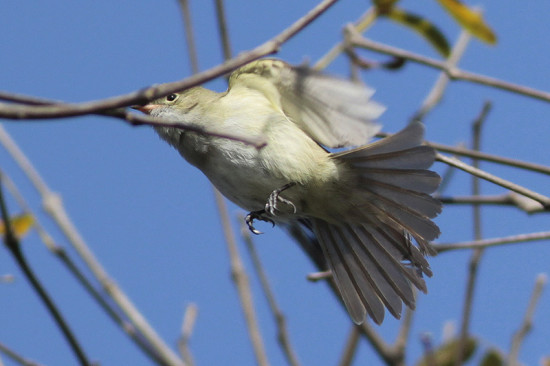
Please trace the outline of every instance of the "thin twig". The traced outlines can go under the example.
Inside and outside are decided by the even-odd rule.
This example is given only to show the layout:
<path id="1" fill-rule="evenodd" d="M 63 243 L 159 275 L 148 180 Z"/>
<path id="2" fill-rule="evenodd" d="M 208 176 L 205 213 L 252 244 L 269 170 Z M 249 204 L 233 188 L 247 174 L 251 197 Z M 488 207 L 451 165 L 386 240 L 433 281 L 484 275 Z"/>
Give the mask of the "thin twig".
<path id="1" fill-rule="evenodd" d="M 368 341 L 371 345 L 375 351 L 387 364 L 391 365 L 395 365 L 395 353 L 392 347 L 389 346 L 372 327 L 366 320 L 365 322 L 358 326 L 361 330 L 362 334 Z M 337 291 L 334 288 L 333 291 Z"/>
<path id="2" fill-rule="evenodd" d="M 39 219 L 32 211 L 24 198 L 20 193 L 16 186 L 8 176 L 0 171 L 0 177 L 2 182 L 14 197 L 23 211 L 31 215 L 34 219 L 33 227 L 37 232 L 41 240 L 47 248 L 69 271 L 92 297 L 121 329 L 128 334 L 138 347 L 154 361 L 159 364 L 163 364 L 161 359 L 156 352 L 147 342 L 131 323 L 125 318 L 112 302 L 108 301 L 94 286 L 83 272 L 71 258 L 62 246 L 58 245 L 55 241 L 44 228 Z"/>
<path id="3" fill-rule="evenodd" d="M 119 108 L 123 108 L 133 105 L 142 105 L 152 100 L 202 84 L 259 58 L 277 52 L 279 47 L 316 19 L 339 0 L 323 0 L 304 16 L 270 40 L 251 50 L 240 54 L 235 57 L 209 69 L 179 81 L 153 86 L 126 94 L 104 99 L 89 102 L 31 106 L 6 103 L 0 103 L 0 118 L 13 119 L 42 119 L 71 117 L 103 112 Z"/>
<path id="4" fill-rule="evenodd" d="M 432 147 L 439 151 L 458 155 L 477 159 L 510 166 L 545 174 L 550 175 L 550 168 L 549 166 L 527 162 L 515 159 L 507 158 L 482 152 L 478 152 L 462 147 L 456 147 L 430 142 L 426 142 L 427 145 Z"/>
<path id="5" fill-rule="evenodd" d="M 214 189 L 216 203 L 219 212 L 224 235 L 229 254 L 231 270 L 231 275 L 236 287 L 244 314 L 250 338 L 256 359 L 258 365 L 263 366 L 269 365 L 263 341 L 259 327 L 251 293 L 250 284 L 235 241 L 235 237 L 231 226 L 224 198 L 218 191 Z"/>
<path id="6" fill-rule="evenodd" d="M 452 80 L 459 80 L 466 81 L 500 89 L 523 95 L 548 102 L 550 102 L 550 93 L 542 91 L 490 77 L 461 70 L 454 67 L 448 67 L 446 62 L 433 59 L 410 52 L 405 50 L 390 46 L 367 39 L 358 34 L 351 26 L 346 27 L 347 34 L 347 38 L 349 46 L 365 48 L 380 53 L 395 56 L 427 66 L 444 71 Z"/>
<path id="7" fill-rule="evenodd" d="M 199 66 L 193 32 L 192 19 L 189 7 L 189 0 L 178 0 L 182 14 L 185 32 L 187 48 L 192 72 L 194 74 L 198 73 L 199 69 Z"/>
<path id="8" fill-rule="evenodd" d="M 538 202 L 514 192 L 509 192 L 504 194 L 498 195 L 472 196 L 436 196 L 436 198 L 445 204 L 466 204 L 471 205 L 475 204 L 480 205 L 503 205 L 514 206 L 530 214 L 545 212 L 544 207 Z"/>
<path id="9" fill-rule="evenodd" d="M 15 362 L 16 362 L 23 366 L 42 366 L 42 365 L 33 361 L 27 359 L 16 352 L 2 343 L 0 343 L 0 353 L 4 354 L 8 357 Z M 1 360 L 0 363 L 1 365 Z"/>
<path id="10" fill-rule="evenodd" d="M 531 296 L 527 310 L 522 323 L 516 333 L 513 335 L 511 347 L 508 359 L 507 365 L 513 366 L 518 365 L 519 350 L 525 337 L 530 331 L 533 325 L 533 319 L 537 303 L 547 282 L 547 275 L 543 273 L 537 276 L 534 289 Z"/>
<path id="11" fill-rule="evenodd" d="M 401 355 L 404 361 L 405 356 L 406 348 L 412 326 L 412 321 L 414 316 L 414 312 L 415 311 L 406 306 L 404 316 L 397 336 L 393 346 L 395 353 Z M 417 291 L 414 289 L 413 287 L 413 291 Z"/>
<path id="12" fill-rule="evenodd" d="M 0 183 L 0 210 L 5 229 L 4 242 L 7 248 L 12 255 L 33 289 L 37 294 L 57 325 L 61 331 L 80 364 L 85 366 L 90 365 L 90 363 L 75 335 L 48 293 L 34 273 L 34 272 L 27 262 L 21 249 L 20 244 L 12 229 L 9 215 L 4 200 L 2 185 Z"/>
<path id="13" fill-rule="evenodd" d="M 471 322 L 471 316 L 473 305 L 473 301 L 479 266 L 485 249 L 479 248 L 472 253 L 469 263 L 467 282 L 463 307 L 461 326 L 456 350 L 455 365 L 460 366 L 463 361 L 466 346 L 469 335 L 469 330 Z M 472 126 L 473 134 L 473 150 L 477 151 L 481 150 L 481 129 L 491 108 L 491 102 L 485 102 L 479 115 L 474 122 Z M 474 240 L 481 240 L 482 236 L 481 213 L 479 205 L 475 204 L 472 206 L 473 213 Z M 478 176 L 472 175 L 472 195 L 477 197 L 480 193 L 480 182 Z M 473 167 L 479 170 L 479 161 L 473 158 Z"/>
<path id="14" fill-rule="evenodd" d="M 62 203 L 61 197 L 50 189 L 32 164 L 4 129 L 0 125 L 0 138 L 4 146 L 26 175 L 41 195 L 44 210 L 49 213 L 79 255 L 83 260 L 104 289 L 148 342 L 155 351 L 163 360 L 166 365 L 181 365 L 181 361 L 177 356 L 162 340 L 127 296 L 110 277 L 88 246 L 72 222 Z"/>
<path id="15" fill-rule="evenodd" d="M 223 0 L 215 0 L 216 4 L 216 13 L 219 32 L 223 51 L 224 59 L 227 60 L 231 58 L 232 56 L 230 40 L 227 23 L 227 19 Z"/>
<path id="16" fill-rule="evenodd" d="M 334 46 L 314 64 L 312 68 L 316 70 L 323 70 L 337 57 L 346 50 L 347 45 L 345 41 L 341 41 Z M 360 33 L 363 32 L 373 25 L 379 13 L 376 11 L 376 7 L 372 6 L 353 24 L 355 31 Z"/>
<path id="17" fill-rule="evenodd" d="M 550 208 L 550 198 L 504 179 L 503 179 L 467 164 L 460 161 L 460 160 L 437 153 L 436 156 L 436 160 L 440 161 L 483 179 L 508 189 L 522 195 L 530 198 L 542 204 L 546 210 Z"/>
<path id="18" fill-rule="evenodd" d="M 298 366 L 300 363 L 291 343 L 286 323 L 286 318 L 279 306 L 276 300 L 275 295 L 272 289 L 251 237 L 250 232 L 243 219 L 242 218 L 241 233 L 251 258 L 257 277 L 259 278 L 262 289 L 267 300 L 277 326 L 277 338 L 289 365 Z"/>
<path id="19" fill-rule="evenodd" d="M 451 166 L 446 166 L 446 167 L 445 171 L 441 174 L 441 182 L 438 188 L 434 194 L 435 195 L 442 195 L 448 187 L 457 170 L 453 167 Z M 457 155 L 453 155 L 454 158 L 457 158 Z"/>
<path id="20" fill-rule="evenodd" d="M 528 162 L 504 157 L 479 151 L 474 151 L 474 150 L 459 146 L 453 146 L 427 141 L 423 142 L 428 146 L 430 146 L 441 152 L 450 153 L 456 155 L 473 158 L 482 161 L 487 161 L 499 164 L 506 165 L 539 173 L 550 175 L 550 167 L 545 165 Z M 381 138 L 389 136 L 392 134 L 380 132 L 375 137 Z"/>
<path id="21" fill-rule="evenodd" d="M 542 240 L 546 240 L 550 239 L 550 231 L 545 231 L 543 232 L 538 232 L 525 234 L 521 234 L 499 238 L 495 238 L 478 240 L 465 242 L 449 243 L 433 244 L 434 249 L 439 253 L 455 250 L 470 249 L 484 248 L 509 244 L 520 243 Z"/>
<path id="22" fill-rule="evenodd" d="M 438 105 L 443 95 L 450 80 L 449 76 L 446 73 L 442 72 L 435 83 L 428 95 L 423 102 L 420 108 L 413 117 L 412 120 L 423 120 L 426 114 L 430 111 L 437 105 Z M 450 55 L 446 61 L 447 67 L 450 68 L 456 67 L 460 59 L 464 53 L 472 35 L 467 30 L 463 30 L 454 46 Z"/>
<path id="23" fill-rule="evenodd" d="M 181 354 L 186 365 L 190 366 L 194 366 L 194 360 L 191 352 L 189 347 L 189 343 L 193 332 L 194 327 L 198 314 L 198 307 L 195 303 L 190 303 L 186 308 L 183 319 L 182 323 L 181 336 L 178 342 L 178 348 Z"/>
<path id="24" fill-rule="evenodd" d="M 132 113 L 124 109 L 118 109 L 95 113 L 93 114 L 98 115 L 119 118 L 134 126 L 169 127 L 198 133 L 203 135 L 207 135 L 241 142 L 244 144 L 260 149 L 266 146 L 266 142 L 264 138 L 251 136 L 241 136 L 230 133 L 223 132 L 211 131 L 201 126 L 189 124 L 182 121 L 171 121 L 147 115 Z M 23 95 L 6 93 L 0 91 L 0 99 L 27 105 L 55 105 L 62 102 Z"/>
<path id="25" fill-rule="evenodd" d="M 356 325 L 352 325 L 346 342 L 345 347 L 340 360 L 338 364 L 340 366 L 350 366 L 352 363 L 357 350 L 361 334 L 359 329 Z"/>

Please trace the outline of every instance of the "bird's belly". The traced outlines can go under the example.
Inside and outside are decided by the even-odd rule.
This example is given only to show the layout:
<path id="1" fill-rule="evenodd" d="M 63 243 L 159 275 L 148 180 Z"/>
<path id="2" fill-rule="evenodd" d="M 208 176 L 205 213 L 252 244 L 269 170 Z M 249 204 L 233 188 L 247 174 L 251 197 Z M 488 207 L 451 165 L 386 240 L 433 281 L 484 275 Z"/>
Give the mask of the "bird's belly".
<path id="1" fill-rule="evenodd" d="M 252 211 L 264 209 L 270 195 L 273 191 L 282 187 L 289 182 L 281 178 L 274 175 L 262 168 L 261 164 L 257 164 L 255 157 L 251 157 L 244 159 L 210 159 L 208 166 L 202 169 L 205 174 L 216 188 L 227 198 L 245 210 Z M 294 196 L 290 190 L 282 196 Z"/>

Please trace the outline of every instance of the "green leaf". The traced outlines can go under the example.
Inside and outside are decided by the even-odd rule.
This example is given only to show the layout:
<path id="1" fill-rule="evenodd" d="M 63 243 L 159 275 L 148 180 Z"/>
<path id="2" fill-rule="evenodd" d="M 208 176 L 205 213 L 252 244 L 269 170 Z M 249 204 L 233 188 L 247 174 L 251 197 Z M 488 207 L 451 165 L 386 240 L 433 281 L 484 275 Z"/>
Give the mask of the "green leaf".
<path id="1" fill-rule="evenodd" d="M 459 339 L 454 339 L 443 344 L 431 352 L 431 355 L 424 355 L 416 365 L 419 366 L 427 366 L 431 365 L 442 366 L 454 366 L 456 362 L 457 349 L 459 345 Z M 465 343 L 462 356 L 462 363 L 468 361 L 474 353 L 477 347 L 477 340 L 474 338 L 468 338 Z"/>
<path id="2" fill-rule="evenodd" d="M 393 7 L 399 0 L 372 0 L 373 4 L 377 7 L 377 10 L 379 14 L 384 14 L 391 10 Z"/>
<path id="3" fill-rule="evenodd" d="M 505 364 L 504 359 L 504 357 L 500 351 L 496 349 L 489 349 L 485 354 L 482 359 L 480 363 L 480 366 L 502 366 Z"/>
<path id="4" fill-rule="evenodd" d="M 383 15 L 396 22 L 404 25 L 412 29 L 418 33 L 424 38 L 444 57 L 448 57 L 450 50 L 449 44 L 445 37 L 439 29 L 425 18 L 405 11 L 399 8 L 394 6 L 385 13 Z"/>

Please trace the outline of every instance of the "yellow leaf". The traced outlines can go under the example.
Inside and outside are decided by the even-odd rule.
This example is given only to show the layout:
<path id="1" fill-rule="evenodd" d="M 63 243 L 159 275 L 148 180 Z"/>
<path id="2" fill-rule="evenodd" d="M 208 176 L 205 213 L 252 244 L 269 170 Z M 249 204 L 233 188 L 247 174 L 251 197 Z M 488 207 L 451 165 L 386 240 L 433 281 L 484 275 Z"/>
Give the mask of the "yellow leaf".
<path id="1" fill-rule="evenodd" d="M 445 57 L 449 56 L 450 50 L 449 45 L 445 37 L 438 28 L 426 19 L 414 14 L 405 11 L 394 6 L 386 13 L 384 15 L 391 19 L 412 29 L 417 32 L 423 37 L 441 54 Z"/>
<path id="2" fill-rule="evenodd" d="M 10 219 L 12 229 L 17 237 L 20 238 L 24 237 L 28 232 L 34 223 L 34 217 L 30 214 L 26 213 L 19 215 L 15 216 Z M 0 221 L 0 235 L 5 235 L 5 225 L 3 221 Z"/>
<path id="3" fill-rule="evenodd" d="M 438 0 L 441 5 L 451 14 L 460 25 L 471 33 L 476 37 L 490 44 L 496 44 L 496 36 L 489 26 L 484 21 L 480 12 L 475 11 L 469 8 L 458 0 Z"/>

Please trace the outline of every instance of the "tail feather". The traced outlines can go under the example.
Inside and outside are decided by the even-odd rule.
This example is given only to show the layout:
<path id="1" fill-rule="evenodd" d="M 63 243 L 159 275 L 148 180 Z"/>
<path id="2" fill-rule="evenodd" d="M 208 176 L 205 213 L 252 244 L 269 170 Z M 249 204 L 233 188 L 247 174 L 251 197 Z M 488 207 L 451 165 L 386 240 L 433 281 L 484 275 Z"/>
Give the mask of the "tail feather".
<path id="1" fill-rule="evenodd" d="M 419 237 L 427 241 L 432 240 L 438 237 L 440 232 L 438 226 L 431 221 L 428 217 L 419 213 L 414 209 L 408 206 L 396 202 L 381 196 L 376 195 L 376 201 L 367 205 L 374 210 L 376 210 L 372 206 L 381 211 L 379 214 L 380 220 L 397 228 L 399 228 L 408 232 L 415 237 Z M 369 213 L 364 213 L 365 220 L 370 220 Z"/>
<path id="2" fill-rule="evenodd" d="M 378 290 L 379 295 L 383 295 L 382 299 L 394 317 L 400 318 L 402 307 L 402 299 L 409 306 L 414 308 L 414 295 L 410 283 L 402 272 L 401 263 L 391 256 L 368 230 L 364 227 L 359 226 L 347 231 L 349 233 L 355 233 L 354 237 L 349 235 L 347 237 L 349 246 L 355 254 L 355 259 L 361 262 L 365 275 L 372 278 L 373 284 Z M 366 242 L 374 244 L 367 246 L 361 244 Z M 365 270 L 370 268 L 370 272 Z"/>
<path id="3" fill-rule="evenodd" d="M 329 267 L 349 313 L 353 321 L 359 324 L 363 322 L 367 313 L 378 325 L 384 320 L 384 305 L 394 317 L 400 318 L 402 310 L 402 301 L 411 308 L 415 309 L 415 297 L 411 284 L 423 291 L 427 290 L 425 284 L 419 273 L 401 262 L 403 252 L 394 250 L 393 245 L 383 236 L 377 234 L 377 230 L 374 226 L 366 225 L 333 225 L 321 220 L 313 220 L 313 227 L 326 258 Z"/>
<path id="4" fill-rule="evenodd" d="M 362 179 L 365 179 L 365 184 L 369 184 L 366 181 L 373 181 L 381 183 L 385 183 L 405 189 L 428 194 L 434 192 L 438 187 L 440 182 L 440 178 L 438 174 L 428 170 L 386 169 L 370 169 L 362 173 Z"/>
<path id="5" fill-rule="evenodd" d="M 409 236 L 402 231 L 397 230 L 385 224 L 381 223 L 374 234 L 379 238 L 378 240 L 386 244 L 385 248 L 392 253 L 393 256 L 403 261 L 409 261 L 412 266 L 429 277 L 433 274 L 423 253 L 428 252 L 428 254 L 433 254 L 426 250 L 431 248 L 431 246 L 423 250 L 413 245 Z M 422 283 L 417 284 L 417 288 L 426 293 L 427 291 L 422 279 Z"/>
<path id="6" fill-rule="evenodd" d="M 402 304 L 400 297 L 395 295 L 395 291 L 399 289 L 399 275 L 392 278 L 379 264 L 377 258 L 372 255 L 371 248 L 367 248 L 356 244 L 360 242 L 358 236 L 358 232 L 352 228 L 346 227 L 342 228 L 337 227 L 332 229 L 338 232 L 340 238 L 339 243 L 342 244 L 343 250 L 350 255 L 350 259 L 357 264 L 355 265 L 361 273 L 355 276 L 359 278 L 363 278 L 371 285 L 374 290 L 376 295 L 381 301 L 395 317 L 401 316 Z M 366 268 L 376 268 L 377 270 L 367 271 Z M 392 271 L 391 266 L 387 270 Z M 405 287 L 409 288 L 408 283 Z"/>
<path id="7" fill-rule="evenodd" d="M 371 155 L 376 155 L 395 152 L 393 151 L 400 151 L 415 148 L 421 145 L 423 141 L 424 128 L 421 122 L 413 122 L 398 133 L 370 144 L 366 147 L 370 152 Z M 340 154 L 350 155 L 352 158 L 356 152 L 359 152 L 365 148 L 360 146 L 359 148 L 348 150 Z"/>
<path id="8" fill-rule="evenodd" d="M 433 148 L 426 146 L 419 146 L 412 148 L 389 152 L 380 154 L 371 149 L 371 144 L 364 147 L 360 147 L 354 151 L 334 154 L 345 158 L 348 162 L 357 167 L 367 169 L 374 169 L 378 168 L 385 169 L 428 169 L 434 161 L 435 155 Z M 405 130 L 400 133 L 408 132 Z"/>
<path id="9" fill-rule="evenodd" d="M 381 197 L 410 208 L 420 215 L 431 218 L 435 217 L 441 210 L 441 205 L 439 201 L 431 196 L 422 192 L 418 192 L 375 180 L 362 178 L 361 181 L 361 187 L 368 187 L 363 189 L 365 189 L 379 197 Z"/>
<path id="10" fill-rule="evenodd" d="M 372 144 L 345 152 L 332 154 L 332 158 L 339 160 L 351 175 L 348 196 L 349 208 L 344 212 L 341 223 L 329 223 L 320 219 L 312 219 L 313 230 L 318 239 L 348 311 L 355 323 L 361 323 L 366 313 L 377 323 L 381 323 L 384 316 L 384 305 L 394 317 L 400 318 L 402 302 L 414 310 L 415 300 L 413 286 L 426 293 L 427 288 L 421 274 L 432 276 L 425 254 L 434 254 L 429 242 L 439 235 L 439 228 L 430 220 L 441 212 L 441 203 L 429 195 L 438 187 L 441 178 L 435 173 L 427 170 L 435 160 L 434 149 L 422 145 L 424 128 L 421 123 L 412 123 L 401 132 Z M 418 246 L 413 245 L 413 238 Z"/>
<path id="11" fill-rule="evenodd" d="M 353 321 L 358 324 L 364 321 L 367 312 L 379 325 L 384 317 L 384 309 L 382 304 L 371 285 L 364 277 L 359 274 L 364 273 L 358 267 L 358 263 L 350 258 L 351 255 L 346 248 L 342 248 L 339 241 L 335 240 L 330 226 L 324 225 L 314 221 L 314 232 L 318 238 L 330 269 L 332 271 L 333 277 L 341 294 L 344 303 Z"/>

